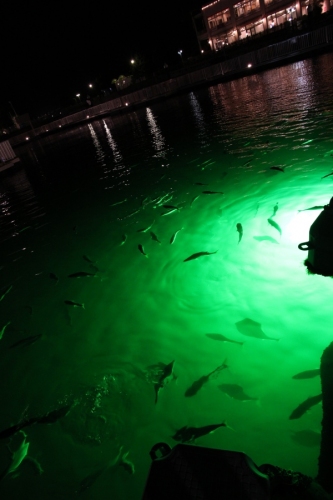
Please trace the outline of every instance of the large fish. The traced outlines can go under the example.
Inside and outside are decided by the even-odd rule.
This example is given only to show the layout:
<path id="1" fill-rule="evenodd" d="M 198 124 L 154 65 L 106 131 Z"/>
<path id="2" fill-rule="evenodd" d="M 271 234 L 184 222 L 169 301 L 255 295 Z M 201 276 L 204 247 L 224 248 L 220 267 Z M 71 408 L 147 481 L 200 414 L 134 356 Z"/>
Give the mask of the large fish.
<path id="1" fill-rule="evenodd" d="M 152 239 L 160 244 L 161 244 L 161 243 L 156 234 L 152 231 L 150 231 L 150 234 Z"/>
<path id="2" fill-rule="evenodd" d="M 276 203 L 276 204 L 273 208 L 273 215 L 272 213 L 271 217 L 274 217 L 276 214 L 279 207 L 278 208 L 278 203 Z"/>
<path id="3" fill-rule="evenodd" d="M 209 333 L 204 335 L 208 336 L 207 337 L 217 341 L 228 342 L 237 344 L 242 345 L 245 343 L 243 342 L 241 342 L 230 339 L 221 334 L 217 333 Z"/>
<path id="4" fill-rule="evenodd" d="M 313 210 L 319 210 L 324 209 L 325 206 L 315 206 L 305 209 L 298 210 L 298 212 L 308 211 Z"/>
<path id="5" fill-rule="evenodd" d="M 270 340 L 274 340 L 278 341 L 279 339 L 269 337 L 263 332 L 261 328 L 261 324 L 249 318 L 245 318 L 245 319 L 235 323 L 235 325 L 238 331 L 244 335 L 256 338 Z"/>
<path id="6" fill-rule="evenodd" d="M 274 170 L 279 171 L 284 173 L 284 169 L 287 167 L 283 166 L 284 167 L 277 165 L 273 165 L 275 166 L 271 166 L 270 169 L 270 170 Z"/>
<path id="7" fill-rule="evenodd" d="M 297 419 L 299 418 L 307 412 L 312 406 L 316 405 L 320 402 L 322 401 L 322 394 L 319 394 L 319 395 L 307 398 L 307 399 L 295 408 L 289 417 L 289 419 Z"/>
<path id="8" fill-rule="evenodd" d="M 17 424 L 13 425 L 8 428 L 7 428 L 0 432 L 0 440 L 2 439 L 6 439 L 12 436 L 20 431 L 24 428 L 33 425 L 37 422 L 38 418 L 29 418 L 31 419 L 26 419 L 22 420 Z"/>
<path id="9" fill-rule="evenodd" d="M 147 258 L 148 258 L 148 253 L 147 255 L 142 244 L 139 244 L 138 247 L 139 251 Z"/>
<path id="10" fill-rule="evenodd" d="M 333 171 L 332 173 L 327 174 L 320 179 L 322 179 L 327 177 L 333 175 Z"/>
<path id="11" fill-rule="evenodd" d="M 217 251 L 213 252 L 210 252 L 205 251 L 201 252 L 198 252 L 193 254 L 184 260 L 183 262 L 185 262 L 196 259 L 202 256 L 212 255 L 213 254 L 217 253 Z"/>
<path id="12" fill-rule="evenodd" d="M 277 230 L 280 234 L 281 235 L 282 235 L 282 231 L 280 227 L 275 221 L 270 218 L 267 219 L 267 220 L 269 224 Z"/>
<path id="13" fill-rule="evenodd" d="M 251 397 L 246 394 L 241 386 L 237 384 L 221 384 L 217 386 L 219 389 L 230 397 L 237 400 L 242 401 L 258 400 L 258 398 Z"/>
<path id="14" fill-rule="evenodd" d="M 319 375 L 320 375 L 320 369 L 312 369 L 314 370 L 309 370 L 303 371 L 292 376 L 293 379 L 304 379 L 313 378 Z"/>
<path id="15" fill-rule="evenodd" d="M 157 403 L 159 391 L 164 387 L 167 382 L 173 375 L 174 359 L 171 363 L 164 365 L 164 364 L 159 366 L 161 366 L 161 370 L 158 376 L 156 381 L 154 382 L 155 398 L 155 404 Z"/>
<path id="16" fill-rule="evenodd" d="M 36 423 L 42 424 L 41 423 L 49 424 L 54 423 L 61 418 L 65 417 L 69 412 L 72 406 L 72 404 L 68 404 L 56 410 L 53 410 L 40 417 L 36 417 Z"/>
<path id="17" fill-rule="evenodd" d="M 228 366 L 225 359 L 225 361 L 211 372 L 209 374 L 201 376 L 198 380 L 194 381 L 190 387 L 185 391 L 185 397 L 191 397 L 197 394 L 197 393 L 202 387 L 205 384 L 209 381 L 212 375 L 216 374 L 216 375 L 220 373 L 220 372 L 228 367 Z"/>
<path id="18" fill-rule="evenodd" d="M 177 431 L 172 438 L 176 441 L 184 443 L 188 442 L 192 442 L 196 440 L 196 439 L 213 432 L 220 427 L 227 427 L 227 423 L 223 422 L 222 423 L 209 425 L 200 427 L 191 427 L 185 426 L 178 430 Z"/>
<path id="19" fill-rule="evenodd" d="M 30 442 L 26 442 L 27 435 L 23 432 L 25 431 L 20 430 L 20 432 L 23 436 L 23 440 L 17 450 L 13 451 L 9 450 L 11 451 L 11 460 L 9 465 L 8 466 L 1 475 L 0 477 L 0 481 L 5 477 L 16 472 L 16 471 L 23 461 L 27 456 Z"/>

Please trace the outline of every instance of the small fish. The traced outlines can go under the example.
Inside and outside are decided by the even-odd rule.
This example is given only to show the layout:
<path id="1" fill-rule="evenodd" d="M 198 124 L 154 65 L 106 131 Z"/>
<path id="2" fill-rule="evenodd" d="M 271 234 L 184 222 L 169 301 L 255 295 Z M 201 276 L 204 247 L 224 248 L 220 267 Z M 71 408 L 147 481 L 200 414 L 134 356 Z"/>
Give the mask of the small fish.
<path id="1" fill-rule="evenodd" d="M 204 384 L 208 382 L 213 374 L 219 374 L 220 372 L 228 367 L 225 360 L 223 363 L 208 374 L 201 377 L 197 380 L 193 382 L 191 386 L 185 391 L 185 397 L 191 397 L 197 394 L 197 392 L 201 389 Z"/>
<path id="2" fill-rule="evenodd" d="M 211 191 L 202 191 L 203 194 L 224 194 L 223 192 Z"/>
<path id="3" fill-rule="evenodd" d="M 155 241 L 161 244 L 161 243 L 157 236 L 154 232 L 150 231 L 151 238 Z"/>
<path id="4" fill-rule="evenodd" d="M 11 322 L 11 320 L 9 320 L 2 328 L 0 331 L 0 340 L 1 340 L 7 327 Z"/>
<path id="5" fill-rule="evenodd" d="M 303 371 L 292 376 L 293 379 L 298 379 L 296 380 L 303 379 L 313 378 L 320 375 L 320 369 L 312 369 L 314 370 L 309 370 Z"/>
<path id="6" fill-rule="evenodd" d="M 213 252 L 208 252 L 204 251 L 202 252 L 198 252 L 193 254 L 184 260 L 183 262 L 185 262 L 196 259 L 202 256 L 212 255 L 213 254 L 217 253 L 217 251 Z"/>
<path id="7" fill-rule="evenodd" d="M 66 300 L 63 302 L 67 305 L 69 305 L 75 307 L 80 307 L 84 309 L 85 309 L 85 308 L 84 304 L 79 303 L 71 301 L 72 300 Z"/>
<path id="8" fill-rule="evenodd" d="M 280 234 L 280 236 L 282 235 L 282 231 L 280 227 L 275 221 L 270 218 L 267 219 L 267 220 L 269 224 L 277 230 Z"/>
<path id="9" fill-rule="evenodd" d="M 319 395 L 307 398 L 307 399 L 295 408 L 289 417 L 289 419 L 297 419 L 301 417 L 303 415 L 313 406 L 321 402 L 322 400 L 322 394 L 319 394 Z"/>
<path id="10" fill-rule="evenodd" d="M 263 241 L 268 241 L 275 244 L 279 244 L 279 242 L 275 239 L 270 236 L 269 236 L 263 235 L 265 236 L 254 236 L 253 238 L 260 242 Z"/>
<path id="11" fill-rule="evenodd" d="M 308 447 L 319 447 L 321 442 L 321 433 L 319 432 L 308 429 L 303 430 L 299 431 L 294 431 L 291 436 L 291 439 L 297 443 L 297 444 Z"/>
<path id="12" fill-rule="evenodd" d="M 182 229 L 181 227 L 180 229 L 179 229 L 171 236 L 170 240 L 170 244 L 173 244 L 175 240 L 177 235 Z"/>
<path id="13" fill-rule="evenodd" d="M 138 209 L 137 209 L 132 212 L 123 218 L 127 218 L 132 216 L 140 212 L 140 208 Z"/>
<path id="14" fill-rule="evenodd" d="M 124 245 L 127 239 L 127 234 L 123 234 L 122 236 L 122 240 L 121 241 L 120 246 Z"/>
<path id="15" fill-rule="evenodd" d="M 192 442 L 196 440 L 196 439 L 213 432 L 220 427 L 227 427 L 227 423 L 223 422 L 222 423 L 209 425 L 200 427 L 191 427 L 185 426 L 178 430 L 177 431 L 172 438 L 176 441 L 184 443 L 188 442 Z"/>
<path id="16" fill-rule="evenodd" d="M 143 245 L 139 244 L 138 247 L 139 251 L 146 257 L 148 258 L 148 256 L 145 252 Z"/>
<path id="17" fill-rule="evenodd" d="M 221 334 L 217 333 L 209 333 L 204 335 L 208 336 L 207 337 L 217 341 L 228 342 L 237 344 L 242 345 L 245 343 L 243 342 L 241 342 L 230 339 Z"/>
<path id="18" fill-rule="evenodd" d="M 244 335 L 256 338 L 269 340 L 273 340 L 278 341 L 279 339 L 269 337 L 263 332 L 261 328 L 261 324 L 249 318 L 245 318 L 245 319 L 235 323 L 235 325 L 238 331 Z"/>
<path id="19" fill-rule="evenodd" d="M 258 400 L 258 398 L 254 398 L 249 396 L 246 394 L 241 386 L 237 384 L 220 384 L 222 385 L 218 385 L 218 387 L 221 391 L 225 393 L 230 397 L 237 400 L 241 401 Z"/>
<path id="20" fill-rule="evenodd" d="M 95 273 L 91 273 L 80 271 L 82 272 L 79 272 L 73 273 L 67 276 L 70 278 L 74 278 L 91 277 L 95 277 L 96 275 Z"/>
<path id="21" fill-rule="evenodd" d="M 56 283 L 57 285 L 59 280 L 58 276 L 53 273 L 49 273 L 49 278 L 55 281 Z"/>
<path id="22" fill-rule="evenodd" d="M 7 294 L 12 290 L 13 286 L 14 285 L 11 285 L 7 286 L 5 289 L 4 288 L 0 297 L 0 301 L 2 301 Z"/>
<path id="23" fill-rule="evenodd" d="M 145 228 L 139 229 L 138 228 L 137 232 L 141 232 L 145 233 L 149 231 L 153 225 L 155 221 L 155 219 L 152 224 L 149 226 Z"/>
<path id="24" fill-rule="evenodd" d="M 279 171 L 284 173 L 284 169 L 287 167 L 277 166 L 279 165 L 275 165 L 269 168 L 272 170 L 274 170 Z"/>
<path id="25" fill-rule="evenodd" d="M 47 413 L 41 417 L 36 418 L 36 423 L 43 424 L 50 424 L 54 423 L 61 418 L 65 417 L 69 412 L 73 404 L 69 404 L 62 407 L 56 410 L 53 410 Z"/>
<path id="26" fill-rule="evenodd" d="M 320 179 L 322 179 L 327 177 L 333 175 L 333 171 L 332 173 L 327 174 Z"/>
<path id="27" fill-rule="evenodd" d="M 312 210 L 319 210 L 324 209 L 325 206 L 316 206 L 312 207 L 305 209 L 298 210 L 298 212 L 300 212 Z"/>
<path id="28" fill-rule="evenodd" d="M 194 185 L 201 185 L 199 186 L 209 185 L 201 182 L 195 182 Z"/>
<path id="29" fill-rule="evenodd" d="M 192 200 L 190 204 L 190 207 L 192 207 L 193 203 L 198 199 L 200 195 L 196 195 L 198 196 L 195 196 Z"/>
<path id="30" fill-rule="evenodd" d="M 162 216 L 166 216 L 178 211 L 179 211 L 179 208 L 173 208 L 171 209 L 166 212 L 160 215 Z"/>
<path id="31" fill-rule="evenodd" d="M 173 376 L 174 359 L 171 363 L 164 365 L 159 376 L 157 380 L 154 384 L 155 396 L 155 405 L 157 402 L 158 398 L 158 394 L 161 388 L 162 389 L 165 385 L 165 383 L 171 378 L 169 377 Z"/>
<path id="32" fill-rule="evenodd" d="M 278 203 L 276 203 L 276 204 L 273 208 L 273 215 L 272 213 L 271 217 L 274 217 L 276 214 L 279 207 L 278 208 Z"/>
<path id="33" fill-rule="evenodd" d="M 25 431 L 20 430 L 19 432 L 23 435 L 23 440 L 18 449 L 14 451 L 11 451 L 11 461 L 9 465 L 2 474 L 1 473 L 0 480 L 1 480 L 5 477 L 15 472 L 21 464 L 23 460 L 27 457 L 30 442 L 26 442 L 27 435 L 23 432 Z"/>
<path id="34" fill-rule="evenodd" d="M 127 198 L 121 201 L 117 202 L 116 202 L 112 204 L 109 205 L 111 206 L 115 206 L 126 202 L 127 200 Z"/>
<path id="35" fill-rule="evenodd" d="M 238 242 L 239 244 L 241 240 L 243 235 L 243 228 L 241 223 L 237 223 L 236 227 L 237 231 L 239 234 L 239 238 Z"/>
<path id="36" fill-rule="evenodd" d="M 32 345 L 33 344 L 42 337 L 42 334 L 38 334 L 36 335 L 30 336 L 20 340 L 9 346 L 10 349 L 13 348 L 24 346 Z"/>

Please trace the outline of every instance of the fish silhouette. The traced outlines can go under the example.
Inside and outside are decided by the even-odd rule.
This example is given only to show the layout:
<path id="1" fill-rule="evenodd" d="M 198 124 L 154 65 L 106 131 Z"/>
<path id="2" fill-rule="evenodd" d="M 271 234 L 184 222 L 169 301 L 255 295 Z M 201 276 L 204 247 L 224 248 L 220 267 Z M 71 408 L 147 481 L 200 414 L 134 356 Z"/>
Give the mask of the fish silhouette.
<path id="1" fill-rule="evenodd" d="M 204 251 L 202 252 L 198 252 L 193 254 L 184 260 L 183 262 L 185 262 L 196 259 L 202 256 L 211 255 L 217 253 L 217 251 L 213 252 L 208 252 Z"/>
<path id="2" fill-rule="evenodd" d="M 279 244 L 279 242 L 275 239 L 273 237 L 264 235 L 265 236 L 254 236 L 253 238 L 260 242 L 263 241 L 268 241 L 272 243 Z"/>
<path id="3" fill-rule="evenodd" d="M 277 230 L 280 234 L 281 235 L 282 235 L 282 231 L 280 227 L 275 221 L 270 218 L 267 219 L 267 220 L 269 224 Z"/>
<path id="4" fill-rule="evenodd" d="M 30 336 L 20 340 L 8 347 L 11 348 L 16 348 L 16 347 L 32 345 L 34 343 L 42 337 L 42 334 L 38 334 L 36 335 Z"/>
<path id="5" fill-rule="evenodd" d="M 294 379 L 298 379 L 296 380 L 303 379 L 313 378 L 315 377 L 319 375 L 320 375 L 320 369 L 314 369 L 312 370 L 307 370 L 296 374 L 291 377 Z"/>
<path id="6" fill-rule="evenodd" d="M 227 427 L 227 423 L 223 422 L 222 423 L 209 425 L 200 427 L 191 427 L 185 426 L 179 429 L 171 438 L 177 441 L 184 443 L 188 442 L 192 442 L 196 439 L 203 436 L 213 432 L 220 427 Z"/>
<path id="7" fill-rule="evenodd" d="M 297 444 L 308 447 L 313 447 L 320 446 L 321 440 L 321 433 L 319 432 L 308 429 L 292 432 L 291 439 L 297 443 Z"/>
<path id="8" fill-rule="evenodd" d="M 197 394 L 197 393 L 202 387 L 202 386 L 208 382 L 213 374 L 219 374 L 220 372 L 228 367 L 225 360 L 222 364 L 213 370 L 213 371 L 206 375 L 204 375 L 197 380 L 193 382 L 191 386 L 187 389 L 185 393 L 185 397 L 191 397 Z"/>
<path id="9" fill-rule="evenodd" d="M 258 400 L 258 398 L 251 397 L 246 394 L 241 386 L 237 384 L 222 384 L 218 385 L 218 387 L 221 391 L 225 393 L 230 397 L 237 400 L 241 401 Z"/>
<path id="10" fill-rule="evenodd" d="M 165 385 L 165 384 L 172 375 L 173 377 L 173 368 L 175 360 L 168 364 L 160 364 L 161 369 L 156 381 L 155 381 L 154 385 L 155 395 L 155 404 L 157 403 L 159 390 L 160 391 Z"/>
<path id="11" fill-rule="evenodd" d="M 217 341 L 228 342 L 237 344 L 242 345 L 245 343 L 237 341 L 228 338 L 221 334 L 217 333 L 209 333 L 204 335 L 208 336 L 207 337 Z"/>
<path id="12" fill-rule="evenodd" d="M 239 244 L 241 240 L 243 235 L 243 228 L 241 223 L 237 223 L 236 226 L 237 232 L 239 233 L 239 237 L 238 242 Z"/>
<path id="13" fill-rule="evenodd" d="M 270 340 L 274 340 L 278 341 L 279 339 L 268 337 L 263 331 L 261 327 L 261 324 L 249 318 L 245 318 L 245 319 L 235 323 L 235 325 L 238 331 L 244 335 L 256 338 Z"/>
<path id="14" fill-rule="evenodd" d="M 309 409 L 322 401 L 322 394 L 319 394 L 319 395 L 311 397 L 308 398 L 296 407 L 293 411 L 289 417 L 289 419 L 297 419 L 304 415 Z"/>

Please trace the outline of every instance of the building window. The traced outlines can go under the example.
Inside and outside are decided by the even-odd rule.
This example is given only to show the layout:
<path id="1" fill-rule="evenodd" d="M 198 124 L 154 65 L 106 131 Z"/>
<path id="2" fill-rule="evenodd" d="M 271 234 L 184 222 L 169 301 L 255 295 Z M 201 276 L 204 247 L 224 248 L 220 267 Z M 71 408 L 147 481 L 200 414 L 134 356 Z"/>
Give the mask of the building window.
<path id="1" fill-rule="evenodd" d="M 241 2 L 233 6 L 235 14 L 235 18 L 245 15 L 247 15 L 252 12 L 256 10 L 260 9 L 260 4 L 259 0 L 250 0 L 242 2 Z"/>
<path id="2" fill-rule="evenodd" d="M 230 9 L 225 9 L 225 10 L 218 13 L 212 16 L 208 17 L 208 21 L 209 29 L 211 30 L 217 28 L 218 28 L 229 21 L 231 17 L 230 13 Z"/>

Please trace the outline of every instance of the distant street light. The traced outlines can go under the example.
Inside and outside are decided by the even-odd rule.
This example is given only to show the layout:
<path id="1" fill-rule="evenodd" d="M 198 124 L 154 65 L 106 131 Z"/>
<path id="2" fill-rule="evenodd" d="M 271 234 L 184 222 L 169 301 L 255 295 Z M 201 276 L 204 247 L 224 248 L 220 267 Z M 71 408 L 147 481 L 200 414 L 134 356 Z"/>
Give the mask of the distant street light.
<path id="1" fill-rule="evenodd" d="M 90 89 L 91 88 L 94 86 L 91 84 L 88 85 Z"/>
<path id="2" fill-rule="evenodd" d="M 132 65 L 135 64 L 135 60 L 133 59 L 130 61 Z"/>
<path id="3" fill-rule="evenodd" d="M 182 52 L 184 51 L 180 50 L 178 52 L 179 56 L 180 55 L 182 62 L 183 62 Z"/>

